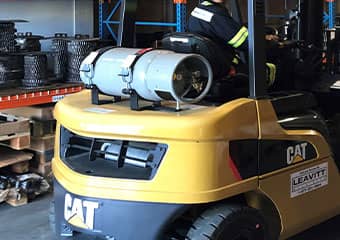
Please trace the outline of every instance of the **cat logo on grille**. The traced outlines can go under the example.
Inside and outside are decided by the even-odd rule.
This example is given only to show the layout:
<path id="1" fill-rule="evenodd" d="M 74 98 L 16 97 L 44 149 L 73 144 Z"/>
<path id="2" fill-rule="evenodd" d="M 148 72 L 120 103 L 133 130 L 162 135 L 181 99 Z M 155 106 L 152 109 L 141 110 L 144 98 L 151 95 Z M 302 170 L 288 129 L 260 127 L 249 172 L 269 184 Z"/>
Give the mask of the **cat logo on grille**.
<path id="1" fill-rule="evenodd" d="M 95 210 L 99 208 L 99 203 L 97 202 L 84 200 L 77 198 L 73 197 L 68 193 L 67 192 L 65 196 L 64 213 L 64 217 L 66 221 L 73 225 L 77 227 L 86 229 L 93 230 L 94 226 L 94 222 Z"/>

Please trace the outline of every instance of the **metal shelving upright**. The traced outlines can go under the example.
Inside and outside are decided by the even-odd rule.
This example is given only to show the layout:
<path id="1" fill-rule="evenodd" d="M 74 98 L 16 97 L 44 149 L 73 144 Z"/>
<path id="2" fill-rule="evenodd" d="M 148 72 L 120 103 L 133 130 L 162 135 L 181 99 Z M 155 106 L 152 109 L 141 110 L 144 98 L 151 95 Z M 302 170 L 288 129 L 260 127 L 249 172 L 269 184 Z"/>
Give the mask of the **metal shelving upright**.
<path id="1" fill-rule="evenodd" d="M 328 12 L 325 12 L 324 15 L 324 23 L 326 23 L 328 28 L 329 29 L 333 29 L 335 27 L 336 9 L 336 0 L 325 0 L 325 1 L 328 5 Z"/>
<path id="2" fill-rule="evenodd" d="M 121 5 L 122 1 L 128 1 L 126 0 L 117 0 L 114 6 L 110 12 L 108 12 L 108 5 L 113 2 L 110 0 L 98 0 L 99 6 L 99 36 L 102 40 L 105 34 L 105 30 L 109 31 L 112 37 L 117 41 L 117 35 L 112 28 L 112 24 L 113 25 L 119 24 L 119 21 L 112 20 L 112 18 L 117 12 Z M 172 27 L 176 27 L 176 32 L 181 32 L 185 31 L 186 22 L 187 0 L 173 0 L 173 3 L 176 4 L 176 22 L 156 22 L 138 21 L 135 23 L 136 25 L 151 26 Z"/>

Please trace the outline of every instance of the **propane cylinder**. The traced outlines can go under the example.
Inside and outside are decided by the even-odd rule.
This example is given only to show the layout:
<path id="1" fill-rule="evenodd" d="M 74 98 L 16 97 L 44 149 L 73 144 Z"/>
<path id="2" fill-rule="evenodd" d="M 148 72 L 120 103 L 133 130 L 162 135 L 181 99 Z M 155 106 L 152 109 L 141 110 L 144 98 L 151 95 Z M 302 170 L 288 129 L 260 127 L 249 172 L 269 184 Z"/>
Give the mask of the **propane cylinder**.
<path id="1" fill-rule="evenodd" d="M 140 55 L 138 53 L 143 49 L 127 48 L 114 48 L 106 50 L 104 53 L 98 51 L 91 53 L 82 63 L 80 70 L 80 75 L 83 82 L 88 85 L 95 85 L 102 93 L 113 96 L 129 96 L 123 93 L 123 89 L 134 89 L 140 97 L 150 101 L 173 100 L 178 102 L 182 102 L 192 103 L 201 100 L 208 92 L 212 83 L 213 76 L 211 67 L 209 63 L 203 56 L 196 54 L 189 54 L 177 53 L 167 50 L 154 49 Z"/>

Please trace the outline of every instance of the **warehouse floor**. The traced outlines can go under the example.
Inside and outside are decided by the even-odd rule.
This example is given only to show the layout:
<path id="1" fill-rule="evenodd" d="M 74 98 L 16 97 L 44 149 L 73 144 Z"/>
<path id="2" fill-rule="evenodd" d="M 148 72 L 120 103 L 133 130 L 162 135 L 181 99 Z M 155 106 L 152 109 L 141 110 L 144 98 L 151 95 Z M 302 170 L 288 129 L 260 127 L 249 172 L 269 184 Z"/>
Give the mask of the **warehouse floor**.
<path id="1" fill-rule="evenodd" d="M 49 203 L 53 195 L 49 194 L 38 198 L 26 205 L 19 207 L 12 207 L 6 204 L 0 204 L 0 229 L 1 239 L 12 240 L 55 240 L 49 228 L 48 219 L 48 213 Z M 290 239 L 291 240 L 340 240 L 340 216 L 330 220 L 311 229 Z M 79 236 L 73 240 L 86 240 L 86 238 Z"/>
<path id="2" fill-rule="evenodd" d="M 17 207 L 12 207 L 9 205 L 4 203 L 0 205 L 0 227 L 1 239 L 12 240 L 16 239 L 27 240 L 52 240 L 53 238 L 51 233 L 49 229 L 48 220 L 48 215 L 49 203 L 52 195 L 49 194 L 38 198 L 26 205 Z"/>

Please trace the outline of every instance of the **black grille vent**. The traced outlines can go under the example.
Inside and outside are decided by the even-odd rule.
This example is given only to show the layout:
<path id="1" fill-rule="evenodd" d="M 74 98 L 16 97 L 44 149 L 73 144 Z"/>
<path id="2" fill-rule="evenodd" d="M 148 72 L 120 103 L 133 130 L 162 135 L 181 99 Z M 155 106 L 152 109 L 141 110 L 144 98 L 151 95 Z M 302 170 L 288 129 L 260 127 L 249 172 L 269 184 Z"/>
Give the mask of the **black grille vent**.
<path id="1" fill-rule="evenodd" d="M 105 139 L 90 138 L 78 135 L 70 131 L 63 127 L 61 127 L 60 142 L 60 158 L 72 169 L 80 173 L 93 176 L 117 178 L 151 180 L 155 175 L 167 149 L 167 145 L 158 143 Z"/>

